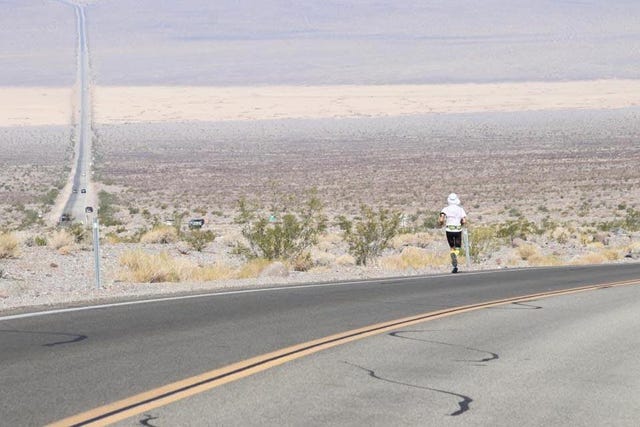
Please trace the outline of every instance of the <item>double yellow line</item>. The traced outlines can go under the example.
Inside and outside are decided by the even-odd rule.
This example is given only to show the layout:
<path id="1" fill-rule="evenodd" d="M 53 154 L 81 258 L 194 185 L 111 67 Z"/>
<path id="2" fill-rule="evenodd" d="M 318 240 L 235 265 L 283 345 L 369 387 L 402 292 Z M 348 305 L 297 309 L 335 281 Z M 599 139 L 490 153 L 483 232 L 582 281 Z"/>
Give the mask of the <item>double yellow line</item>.
<path id="1" fill-rule="evenodd" d="M 427 321 L 495 306 L 587 291 L 620 286 L 640 284 L 640 281 L 636 279 L 533 294 L 440 310 L 372 325 L 352 330 L 296 345 L 258 356 L 154 389 L 50 424 L 52 426 L 104 426 L 203 392 L 305 356 L 330 348 L 364 338 L 385 333 L 400 328 Z"/>

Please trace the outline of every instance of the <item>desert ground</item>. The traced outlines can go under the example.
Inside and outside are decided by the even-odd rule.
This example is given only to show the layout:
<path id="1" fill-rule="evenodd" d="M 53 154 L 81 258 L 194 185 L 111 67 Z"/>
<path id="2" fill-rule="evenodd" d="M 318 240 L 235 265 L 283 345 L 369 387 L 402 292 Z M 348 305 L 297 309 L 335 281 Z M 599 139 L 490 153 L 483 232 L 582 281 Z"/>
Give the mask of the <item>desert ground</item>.
<path id="1" fill-rule="evenodd" d="M 601 262 L 638 262 L 640 238 L 636 225 L 640 199 L 640 128 L 637 81 L 598 81 L 594 82 L 413 86 L 301 88 L 94 88 L 95 179 L 106 218 L 102 230 L 103 290 L 93 289 L 91 241 L 86 234 L 67 241 L 41 214 L 53 209 L 72 156 L 72 106 L 67 105 L 69 92 L 43 89 L 13 88 L 5 93 L 32 93 L 19 99 L 24 104 L 6 117 L 2 132 L 2 229 L 18 241 L 16 252 L 1 260 L 0 305 L 5 308 L 134 294 L 293 282 L 448 272 L 448 249 L 441 230 L 434 227 L 434 220 L 450 191 L 458 192 L 469 215 L 471 243 L 478 246 L 469 270 Z M 265 214 L 295 209 L 313 188 L 323 203 L 329 226 L 309 252 L 311 264 L 301 269 L 291 262 L 273 274 L 268 263 L 256 264 L 234 250 L 245 241 L 237 221 L 239 199 L 248 198 Z M 355 265 L 336 222 L 340 215 L 358 219 L 361 205 L 386 208 L 403 213 L 402 228 L 388 249 L 365 266 Z M 191 273 L 183 277 L 136 276 L 125 259 L 141 252 L 190 271 L 209 269 L 207 275 Z M 189 218 L 204 218 L 215 239 L 199 251 L 189 247 L 185 223 Z M 521 221 L 536 227 L 512 239 L 496 236 L 496 230 Z M 163 241 L 149 237 L 154 227 L 165 223 L 181 229 L 182 234 Z M 39 107 L 38 92 L 54 101 L 50 113 Z M 165 282 L 144 285 L 135 282 Z"/>
<path id="2" fill-rule="evenodd" d="M 412 274 L 449 273 L 448 250 L 442 231 L 433 222 L 451 191 L 458 193 L 469 216 L 472 263 L 463 270 L 609 262 L 638 262 L 640 247 L 640 84 L 637 21 L 640 3 L 617 0 L 605 2 L 530 2 L 457 0 L 453 2 L 330 2 L 266 0 L 259 2 L 188 0 L 178 2 L 83 0 L 87 25 L 93 144 L 93 185 L 88 187 L 100 201 L 102 290 L 94 290 L 91 242 L 84 224 L 61 228 L 48 219 L 61 209 L 78 137 L 78 40 L 75 9 L 65 1 L 9 0 L 0 3 L 0 213 L 0 309 L 159 292 Z M 246 199 L 261 217 L 297 213 L 313 188 L 323 205 L 328 227 L 306 251 L 307 261 L 287 260 L 281 265 L 248 259 L 240 248 L 247 243 L 239 217 L 239 200 Z M 357 265 L 338 222 L 362 218 L 362 205 L 401 213 L 401 227 L 389 246 L 366 265 Z M 190 218 L 203 218 L 209 242 L 197 249 L 185 224 Z"/>

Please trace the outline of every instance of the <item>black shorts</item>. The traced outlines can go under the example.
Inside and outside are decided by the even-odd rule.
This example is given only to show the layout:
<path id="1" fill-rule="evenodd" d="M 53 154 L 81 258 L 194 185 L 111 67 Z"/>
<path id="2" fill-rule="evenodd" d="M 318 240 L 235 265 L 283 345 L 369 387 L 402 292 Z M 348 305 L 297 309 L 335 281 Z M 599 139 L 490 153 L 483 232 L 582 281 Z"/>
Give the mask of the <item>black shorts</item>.
<path id="1" fill-rule="evenodd" d="M 446 231 L 446 235 L 448 243 L 451 248 L 461 248 L 462 244 L 462 232 L 460 231 L 453 232 L 451 231 Z"/>

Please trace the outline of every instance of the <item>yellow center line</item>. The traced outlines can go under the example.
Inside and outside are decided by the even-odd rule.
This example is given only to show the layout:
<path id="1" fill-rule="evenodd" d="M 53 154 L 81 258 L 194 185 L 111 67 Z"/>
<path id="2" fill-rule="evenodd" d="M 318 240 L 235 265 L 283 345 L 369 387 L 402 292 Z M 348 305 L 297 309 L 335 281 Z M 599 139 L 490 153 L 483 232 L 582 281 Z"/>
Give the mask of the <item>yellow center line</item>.
<path id="1" fill-rule="evenodd" d="M 371 325 L 295 345 L 248 359 L 126 398 L 64 419 L 51 424 L 52 427 L 65 426 L 104 426 L 203 392 L 305 356 L 343 344 L 392 331 L 399 328 L 458 314 L 516 302 L 523 302 L 543 298 L 619 286 L 640 284 L 638 279 L 578 287 L 569 289 L 545 292 L 445 309 Z"/>

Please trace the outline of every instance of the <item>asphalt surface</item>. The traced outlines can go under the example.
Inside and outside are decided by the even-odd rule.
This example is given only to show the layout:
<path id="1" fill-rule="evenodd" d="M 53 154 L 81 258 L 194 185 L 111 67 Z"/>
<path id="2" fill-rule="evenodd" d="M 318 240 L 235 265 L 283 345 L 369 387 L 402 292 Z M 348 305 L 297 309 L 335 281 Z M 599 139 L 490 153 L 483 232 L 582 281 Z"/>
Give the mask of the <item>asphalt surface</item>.
<path id="1" fill-rule="evenodd" d="M 637 356 L 640 340 L 640 285 L 594 291 L 490 308 L 427 322 L 330 349 L 174 403 L 147 411 L 116 424 L 122 426 L 146 424 L 156 426 L 201 425 L 250 426 L 317 425 L 386 426 L 556 426 L 637 426 L 639 421 L 640 360 Z"/>
<path id="2" fill-rule="evenodd" d="M 547 291 L 640 278 L 640 264 L 517 270 L 327 284 L 215 294 L 201 297 L 106 307 L 30 317 L 0 318 L 0 386 L 4 395 L 0 402 L 0 419 L 8 425 L 42 425 L 145 391 L 245 359 L 299 343 L 376 323 L 447 308 Z"/>
<path id="3" fill-rule="evenodd" d="M 61 2 L 74 8 L 76 16 L 76 27 L 78 44 L 77 49 L 77 57 L 78 67 L 77 71 L 78 109 L 77 138 L 75 163 L 74 168 L 75 172 L 72 178 L 72 191 L 64 206 L 63 213 L 71 215 L 72 220 L 86 222 L 91 218 L 86 215 L 85 208 L 92 205 L 96 197 L 89 194 L 90 188 L 91 164 L 91 105 L 89 85 L 89 56 L 85 7 L 65 0 Z"/>

